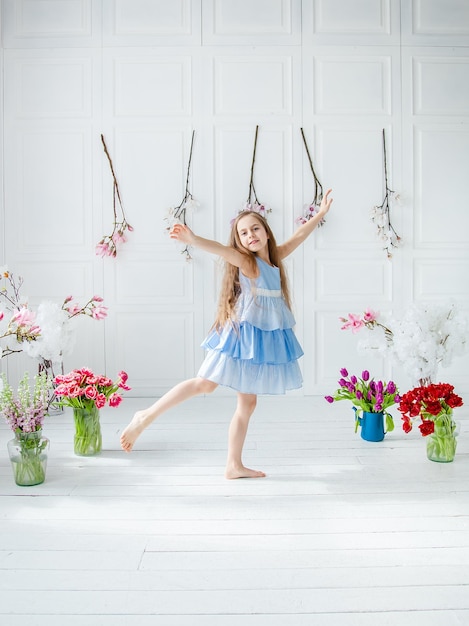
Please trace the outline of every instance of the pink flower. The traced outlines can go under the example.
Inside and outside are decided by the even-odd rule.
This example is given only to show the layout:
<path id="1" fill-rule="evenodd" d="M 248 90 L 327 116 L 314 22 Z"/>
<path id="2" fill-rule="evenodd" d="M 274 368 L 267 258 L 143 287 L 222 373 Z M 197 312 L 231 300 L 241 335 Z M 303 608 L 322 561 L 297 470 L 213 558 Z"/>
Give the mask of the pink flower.
<path id="1" fill-rule="evenodd" d="M 113 393 L 109 398 L 109 405 L 112 407 L 117 407 L 121 403 L 123 398 L 117 393 Z"/>
<path id="2" fill-rule="evenodd" d="M 299 216 L 299 217 L 295 219 L 295 223 L 300 224 L 298 225 L 304 224 L 308 221 L 305 217 L 301 216 Z"/>
<path id="3" fill-rule="evenodd" d="M 364 314 L 363 318 L 365 322 L 369 322 L 374 321 L 376 320 L 379 314 L 369 308 L 367 308 L 364 313 Z"/>
<path id="4" fill-rule="evenodd" d="M 106 397 L 103 393 L 99 393 L 96 397 L 95 399 L 95 403 L 97 408 L 100 409 L 104 407 L 106 403 Z"/>
<path id="5" fill-rule="evenodd" d="M 76 315 L 81 311 L 81 307 L 77 304 L 79 303 L 74 303 L 64 309 L 72 316 Z"/>
<path id="6" fill-rule="evenodd" d="M 35 318 L 35 313 L 31 311 L 26 307 L 23 307 L 15 312 L 12 317 L 12 320 L 20 326 L 32 326 L 34 322 Z"/>
<path id="7" fill-rule="evenodd" d="M 365 324 L 365 323 L 358 315 L 351 313 L 348 314 L 348 319 L 342 327 L 341 329 L 345 330 L 350 328 L 353 334 L 357 333 Z"/>
<path id="8" fill-rule="evenodd" d="M 97 397 L 98 393 L 96 387 L 92 385 L 88 385 L 85 389 L 84 394 L 86 398 L 90 399 L 94 399 Z"/>
<path id="9" fill-rule="evenodd" d="M 3 311 L 0 311 L 0 321 L 2 321 L 4 317 L 4 315 Z"/>
<path id="10" fill-rule="evenodd" d="M 115 244 L 124 243 L 128 240 L 127 239 L 122 231 L 117 231 L 112 235 L 112 239 Z"/>
<path id="11" fill-rule="evenodd" d="M 124 371 L 121 371 L 120 373 L 119 371 L 117 383 L 118 387 L 122 389 L 128 391 L 132 389 L 126 384 L 128 378 L 128 374 Z"/>
<path id="12" fill-rule="evenodd" d="M 93 306 L 91 310 L 91 315 L 94 319 L 99 320 L 103 319 L 107 317 L 107 313 L 108 307 L 107 307 L 103 305 L 96 305 L 98 306 Z"/>
<path id="13" fill-rule="evenodd" d="M 95 295 L 94 295 L 92 299 L 92 301 L 97 302 L 103 302 L 103 298 L 101 296 Z"/>
<path id="14" fill-rule="evenodd" d="M 101 242 L 97 244 L 95 249 L 96 255 L 103 257 L 109 256 L 113 256 L 113 251 L 110 246 L 106 243 L 105 242 Z"/>

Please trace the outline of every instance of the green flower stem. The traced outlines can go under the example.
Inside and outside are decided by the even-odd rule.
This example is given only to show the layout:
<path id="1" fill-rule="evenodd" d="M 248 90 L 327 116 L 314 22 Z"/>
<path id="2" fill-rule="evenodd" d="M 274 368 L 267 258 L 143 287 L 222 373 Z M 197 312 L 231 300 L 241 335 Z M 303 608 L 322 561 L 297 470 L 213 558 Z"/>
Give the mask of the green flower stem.
<path id="1" fill-rule="evenodd" d="M 47 458 L 45 452 L 48 443 L 47 439 L 42 438 L 40 432 L 32 432 L 34 433 L 22 434 L 17 435 L 16 440 L 19 450 L 19 454 L 12 457 L 11 461 L 16 484 L 22 486 L 31 486 L 43 483 L 45 479 L 45 475 Z"/>
<path id="2" fill-rule="evenodd" d="M 100 452 L 102 448 L 102 439 L 99 415 L 99 410 L 95 406 L 85 409 L 77 408 L 73 408 L 74 421 L 75 425 L 74 448 L 75 455 L 83 456 L 91 456 Z"/>
<path id="3" fill-rule="evenodd" d="M 428 459 L 438 462 L 449 462 L 453 461 L 455 456 L 457 443 L 455 432 L 456 428 L 456 424 L 449 413 L 442 413 L 435 421 L 435 426 L 434 433 L 427 436 L 427 455 Z"/>

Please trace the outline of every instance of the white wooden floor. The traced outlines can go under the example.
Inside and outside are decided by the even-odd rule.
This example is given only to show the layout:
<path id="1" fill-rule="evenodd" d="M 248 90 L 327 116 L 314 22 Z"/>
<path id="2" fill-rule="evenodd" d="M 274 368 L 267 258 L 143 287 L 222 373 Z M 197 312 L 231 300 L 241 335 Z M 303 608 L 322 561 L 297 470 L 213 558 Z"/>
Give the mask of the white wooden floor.
<path id="1" fill-rule="evenodd" d="M 117 438 L 134 410 L 148 402 L 126 398 L 120 408 L 102 410 L 104 450 L 97 458 L 74 457 L 72 413 L 49 417 L 43 432 L 52 440 L 46 483 L 28 489 L 14 484 L 5 446 L 11 434 L 4 423 L 0 426 L 0 624 L 7 626 L 376 626 L 469 625 L 469 413 L 464 406 L 455 413 L 462 426 L 455 463 L 438 465 L 425 459 L 425 440 L 416 432 L 405 436 L 395 410 L 396 430 L 381 443 L 366 442 L 354 433 L 352 409 L 345 402 L 329 405 L 321 398 L 260 398 L 246 444 L 245 464 L 267 471 L 266 479 L 229 481 L 223 478 L 227 428 L 235 397 L 215 396 L 194 399 L 163 417 L 143 434 L 130 456 L 120 451 Z"/>

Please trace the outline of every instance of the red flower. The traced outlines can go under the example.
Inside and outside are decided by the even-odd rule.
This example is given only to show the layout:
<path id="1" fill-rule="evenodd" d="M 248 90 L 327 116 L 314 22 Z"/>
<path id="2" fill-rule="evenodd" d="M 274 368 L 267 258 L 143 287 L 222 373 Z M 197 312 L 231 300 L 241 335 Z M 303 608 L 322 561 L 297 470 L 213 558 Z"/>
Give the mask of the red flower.
<path id="1" fill-rule="evenodd" d="M 437 400 L 433 400 L 435 401 L 428 401 L 426 405 L 425 410 L 432 415 L 435 416 L 439 415 L 442 411 L 442 407 L 439 401 Z"/>
<path id="2" fill-rule="evenodd" d="M 409 433 L 412 429 L 412 423 L 410 419 L 406 417 L 403 417 L 403 430 L 407 433 Z"/>
<path id="3" fill-rule="evenodd" d="M 461 397 L 455 394 L 450 394 L 446 400 L 447 403 L 449 407 L 454 408 L 455 408 L 459 407 L 463 405 L 463 402 Z"/>
<path id="4" fill-rule="evenodd" d="M 427 436 L 433 433 L 434 431 L 434 422 L 431 420 L 423 420 L 419 427 L 422 436 Z"/>
<path id="5" fill-rule="evenodd" d="M 402 396 L 399 408 L 402 414 L 403 424 L 403 431 L 410 432 L 412 425 L 412 419 L 420 415 L 422 419 L 422 423 L 419 427 L 422 435 L 425 436 L 432 434 L 435 429 L 435 422 L 441 425 L 446 423 L 452 422 L 452 409 L 457 407 L 462 406 L 463 402 L 461 397 L 453 393 L 454 387 L 447 383 L 440 383 L 427 386 L 416 387 Z"/>

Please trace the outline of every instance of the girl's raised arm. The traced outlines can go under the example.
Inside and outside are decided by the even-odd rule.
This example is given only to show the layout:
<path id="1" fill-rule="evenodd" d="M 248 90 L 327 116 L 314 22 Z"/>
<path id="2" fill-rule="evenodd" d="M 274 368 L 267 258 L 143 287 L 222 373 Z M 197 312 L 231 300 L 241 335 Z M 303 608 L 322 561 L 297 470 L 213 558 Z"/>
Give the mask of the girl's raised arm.
<path id="1" fill-rule="evenodd" d="M 222 257 L 228 262 L 237 267 L 241 268 L 246 265 L 246 256 L 242 254 L 234 248 L 222 244 L 214 240 L 203 238 L 197 235 L 186 225 L 178 223 L 173 226 L 170 232 L 170 238 L 175 239 L 185 244 L 194 246 L 212 254 Z"/>
<path id="2" fill-rule="evenodd" d="M 283 259 L 292 253 L 298 246 L 302 244 L 313 231 L 328 212 L 333 201 L 329 196 L 332 190 L 330 188 L 326 193 L 322 200 L 319 211 L 317 214 L 305 223 L 300 226 L 288 240 L 278 246 L 278 251 L 281 259 Z"/>

